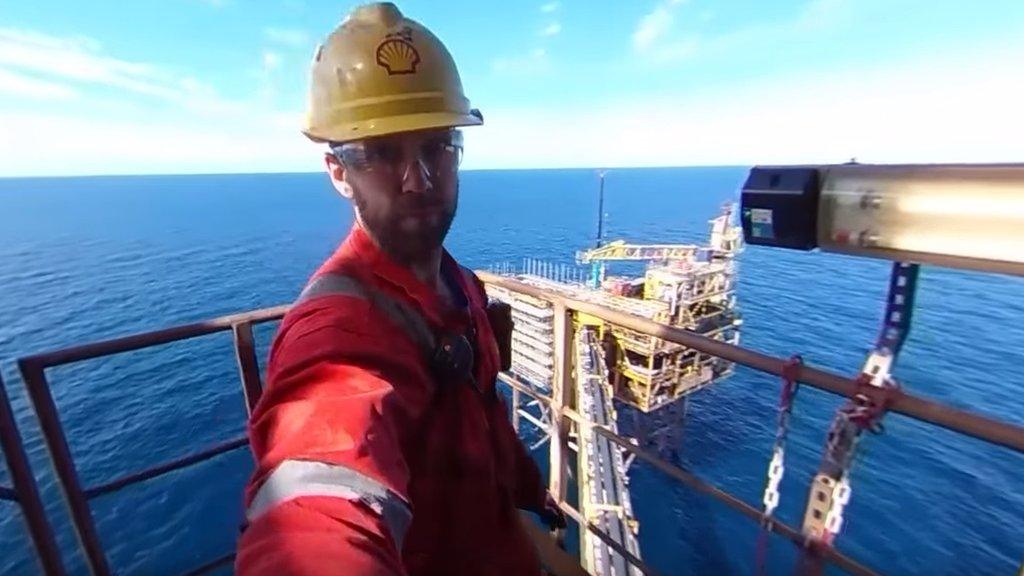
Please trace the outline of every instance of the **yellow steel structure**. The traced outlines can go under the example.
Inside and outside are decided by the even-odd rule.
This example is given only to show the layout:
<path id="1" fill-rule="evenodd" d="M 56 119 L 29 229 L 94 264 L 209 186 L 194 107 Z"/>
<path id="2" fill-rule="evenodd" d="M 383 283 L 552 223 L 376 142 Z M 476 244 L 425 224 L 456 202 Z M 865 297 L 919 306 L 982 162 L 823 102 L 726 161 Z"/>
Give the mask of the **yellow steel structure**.
<path id="1" fill-rule="evenodd" d="M 599 527 L 636 557 L 641 557 L 637 534 L 639 528 L 632 507 L 622 449 L 590 428 L 578 430 L 577 479 L 579 506 L 588 522 Z M 576 405 L 583 418 L 617 432 L 618 428 L 598 328 L 587 322 L 577 322 L 573 344 L 575 349 L 573 360 Z M 588 573 L 599 576 L 638 576 L 642 573 L 592 532 L 581 531 L 580 553 L 583 565 Z"/>
<path id="2" fill-rule="evenodd" d="M 727 207 L 723 214 L 712 220 L 708 245 L 638 245 L 619 241 L 579 254 L 580 261 L 603 265 L 606 260 L 656 260 L 641 278 L 608 277 L 601 287 L 587 287 L 577 283 L 562 281 L 567 275 L 562 267 L 545 265 L 528 267 L 527 273 L 516 275 L 521 281 L 574 298 L 593 302 L 674 327 L 684 328 L 731 344 L 738 343 L 741 320 L 735 309 L 734 289 L 736 268 L 733 256 L 741 249 L 738 230 L 730 224 L 731 207 Z M 655 410 L 731 374 L 732 364 L 677 344 L 584 315 L 573 319 L 578 326 L 592 326 L 603 350 L 609 378 L 615 398 L 644 412 Z M 538 301 L 530 301 L 512 294 L 491 294 L 512 304 L 516 328 L 513 337 L 513 371 L 541 387 L 551 387 L 553 372 L 551 347 L 544 344 L 552 329 L 551 310 Z"/>
<path id="3" fill-rule="evenodd" d="M 617 240 L 600 247 L 578 252 L 577 259 L 582 264 L 603 261 L 668 261 L 687 260 L 693 258 L 699 249 L 697 245 L 684 245 L 666 244 L 662 245 L 650 244 L 629 244 L 622 240 Z"/>
<path id="4" fill-rule="evenodd" d="M 738 343 L 741 320 L 735 309 L 734 291 L 736 268 L 734 257 L 742 248 L 742 232 L 731 221 L 733 205 L 725 205 L 720 215 L 710 221 L 709 241 L 706 246 L 690 244 L 633 244 L 618 240 L 597 248 L 578 252 L 576 261 L 598 267 L 593 277 L 599 284 L 588 289 L 577 286 L 565 288 L 585 298 L 671 326 L 684 328 L 732 344 Z M 601 326 L 599 334 L 607 352 L 611 380 L 617 398 L 647 413 L 732 374 L 731 364 L 676 344 L 618 326 Z M 642 278 L 605 277 L 605 263 L 612 261 L 646 261 L 651 263 Z"/>

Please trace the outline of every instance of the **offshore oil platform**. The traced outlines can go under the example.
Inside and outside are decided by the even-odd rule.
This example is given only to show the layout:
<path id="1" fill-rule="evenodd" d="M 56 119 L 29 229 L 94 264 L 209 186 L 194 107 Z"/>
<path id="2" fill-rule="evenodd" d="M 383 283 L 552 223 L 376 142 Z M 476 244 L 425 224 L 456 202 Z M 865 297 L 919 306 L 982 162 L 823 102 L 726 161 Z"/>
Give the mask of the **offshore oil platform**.
<path id="1" fill-rule="evenodd" d="M 487 283 L 488 296 L 511 305 L 513 320 L 511 370 L 502 377 L 508 382 L 519 382 L 544 395 L 556 389 L 559 357 L 556 347 L 556 333 L 572 333 L 570 370 L 573 376 L 572 401 L 584 419 L 619 432 L 613 399 L 640 412 L 640 421 L 651 411 L 666 409 L 658 432 L 673 442 L 681 429 L 687 396 L 731 375 L 733 363 L 689 347 L 578 311 L 561 318 L 551 300 Z M 634 244 L 621 240 L 601 243 L 602 215 L 600 211 L 596 247 L 576 253 L 577 263 L 591 266 L 589 271 L 527 259 L 518 272 L 505 265 L 496 268 L 501 277 L 573 300 L 583 301 L 733 345 L 739 344 L 741 320 L 735 294 L 738 255 L 744 246 L 742 228 L 733 224 L 734 205 L 728 202 L 710 224 L 707 244 Z M 619 544 L 639 559 L 638 524 L 632 513 L 627 474 L 628 462 L 619 446 L 593 432 L 569 431 L 576 454 L 576 484 L 581 515 L 601 526 Z M 581 559 L 587 572 L 598 575 L 621 575 L 638 573 L 621 554 L 593 532 L 581 531 Z M 542 442 L 551 437 L 551 417 L 536 401 L 520 407 L 519 396 L 514 393 L 512 412 L 517 431 L 520 417 L 528 420 L 543 432 Z M 613 262 L 639 262 L 647 264 L 642 277 L 608 275 L 606 266 Z M 601 206 L 603 206 L 604 177 L 601 173 Z"/>
<path id="2" fill-rule="evenodd" d="M 773 535 L 790 541 L 799 551 L 798 574 L 822 574 L 827 564 L 859 576 L 876 576 L 887 567 L 870 567 L 835 548 L 854 485 L 850 471 L 862 439 L 880 431 L 882 420 L 890 411 L 1024 455 L 1024 427 L 914 395 L 894 380 L 891 372 L 910 329 L 919 267 L 923 264 L 1024 276 L 1021 211 L 1000 209 L 1018 206 L 1024 179 L 1024 165 L 951 165 L 883 166 L 841 165 L 753 168 L 742 192 L 742 235 L 731 223 L 732 207 L 712 221 L 708 246 L 643 246 L 614 241 L 580 253 L 579 261 L 593 266 L 589 272 L 527 260 L 522 271 L 477 272 L 492 297 L 509 303 L 515 320 L 510 368 L 498 376 L 511 390 L 511 418 L 518 431 L 521 419 L 533 423 L 544 435 L 533 446 L 549 443 L 549 492 L 579 530 L 579 561 L 556 544 L 564 544 L 564 530 L 549 535 L 526 516 L 523 521 L 547 571 L 558 576 L 658 574 L 641 558 L 626 469 L 634 459 L 760 525 L 754 573 L 766 573 L 768 539 Z M 796 355 L 788 360 L 738 346 L 740 321 L 733 292 L 741 240 L 749 244 L 804 250 L 819 250 L 891 260 L 892 270 L 880 333 L 861 370 L 852 378 L 806 365 Z M 230 331 L 245 405 L 250 414 L 264 390 L 253 327 L 279 321 L 290 307 L 283 305 L 21 357 L 17 365 L 70 514 L 71 525 L 90 574 L 113 574 L 90 502 L 142 483 L 173 481 L 173 473 L 246 447 L 245 435 L 193 449 L 188 455 L 88 486 L 78 472 L 47 372 L 61 366 Z M 747 502 L 619 434 L 614 401 L 643 416 L 661 415 L 685 403 L 689 394 L 729 375 L 735 364 L 782 378 L 775 442 L 769 458 L 762 502 Z M 792 526 L 775 516 L 785 469 L 786 437 L 797 390 L 801 385 L 846 398 L 829 425 L 818 471 L 810 482 L 802 525 Z M 43 574 L 64 576 L 67 551 L 58 545 L 4 382 L 0 381 L 0 446 L 9 471 L 10 486 L 0 485 L 0 500 L 18 504 Z M 605 264 L 618 260 L 648 262 L 642 278 L 606 276 Z M 188 571 L 188 575 L 211 573 L 232 565 L 233 549 Z M 568 487 L 575 480 L 578 500 L 574 506 Z"/>
<path id="3" fill-rule="evenodd" d="M 719 216 L 711 220 L 708 245 L 678 244 L 632 244 L 619 239 L 602 245 L 599 226 L 597 247 L 576 253 L 577 263 L 591 265 L 590 273 L 569 267 L 525 258 L 518 272 L 507 266 L 491 268 L 491 272 L 568 297 L 590 302 L 735 345 L 739 343 L 741 320 L 735 294 L 738 267 L 735 258 L 743 249 L 742 228 L 733 224 L 734 204 L 727 203 Z M 573 319 L 576 326 L 592 330 L 602 349 L 600 356 L 608 367 L 612 397 L 647 414 L 732 374 L 732 363 L 672 342 L 581 314 Z M 553 376 L 553 314 L 550 301 L 496 287 L 488 287 L 488 296 L 511 304 L 515 329 L 512 336 L 512 373 L 540 389 L 550 389 Z M 611 276 L 606 273 L 608 262 L 646 262 L 646 272 L 640 277 Z"/>

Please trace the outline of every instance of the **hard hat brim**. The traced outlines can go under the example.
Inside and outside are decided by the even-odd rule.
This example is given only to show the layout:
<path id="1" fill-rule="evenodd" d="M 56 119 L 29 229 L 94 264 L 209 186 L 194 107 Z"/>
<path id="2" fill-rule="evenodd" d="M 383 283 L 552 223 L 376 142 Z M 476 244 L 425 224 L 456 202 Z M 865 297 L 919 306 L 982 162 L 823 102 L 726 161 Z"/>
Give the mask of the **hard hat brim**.
<path id="1" fill-rule="evenodd" d="M 433 112 L 401 115 L 356 122 L 328 131 L 314 131 L 306 127 L 302 132 L 311 140 L 318 143 L 335 142 L 339 143 L 376 137 L 437 128 L 449 128 L 482 125 L 483 119 L 473 114 L 463 114 L 448 112 Z"/>

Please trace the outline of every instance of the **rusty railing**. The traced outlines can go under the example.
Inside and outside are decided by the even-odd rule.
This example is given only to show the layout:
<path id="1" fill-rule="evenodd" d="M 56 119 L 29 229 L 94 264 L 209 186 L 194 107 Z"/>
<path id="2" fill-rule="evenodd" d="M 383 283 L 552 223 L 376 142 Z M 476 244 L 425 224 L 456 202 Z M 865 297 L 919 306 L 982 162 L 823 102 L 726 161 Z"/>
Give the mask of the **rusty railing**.
<path id="1" fill-rule="evenodd" d="M 110 571 L 88 503 L 90 499 L 214 457 L 247 444 L 245 438 L 237 438 L 208 449 L 95 487 L 82 488 L 45 374 L 47 368 L 230 330 L 234 337 L 236 355 L 247 409 L 250 413 L 262 389 L 252 333 L 252 325 L 281 319 L 288 306 L 280 306 L 152 332 L 22 358 L 18 363 L 68 505 L 75 530 L 93 574 L 106 576 Z M 751 519 L 763 523 L 799 546 L 806 543 L 800 531 L 764 514 L 759 509 L 636 446 L 610 430 L 585 420 L 567 401 L 566 387 L 557 385 L 551 397 L 539 393 L 504 373 L 501 379 L 513 389 L 513 395 L 526 394 L 548 405 L 552 411 L 552 458 L 557 460 L 551 474 L 558 474 L 560 506 L 575 521 L 598 536 L 645 573 L 655 573 L 564 501 L 564 479 L 569 423 L 591 429 L 672 478 L 715 499 Z M 780 377 L 786 361 L 594 304 L 570 299 L 503 277 L 479 272 L 483 282 L 551 301 L 560 315 L 567 319 L 569 311 L 578 311 Z M 1024 428 L 953 408 L 903 392 L 890 401 L 889 410 L 1020 452 L 1024 452 Z M 854 380 L 803 365 L 796 376 L 801 383 L 845 397 L 864 392 Z M 821 557 L 853 574 L 868 575 L 875 572 L 832 548 L 820 549 Z M 58 564 L 52 569 L 44 558 L 60 561 L 52 544 L 52 534 L 45 522 L 37 527 L 44 539 L 35 542 L 49 574 L 62 574 Z M 232 561 L 233 552 L 195 569 L 191 574 L 204 573 Z M 572 343 L 565 333 L 556 336 L 556 354 L 568 359 L 568 354 L 557 349 Z M 17 438 L 4 428 L 5 454 L 11 459 L 7 438 Z M 558 362 L 560 372 L 572 369 L 568 362 Z M 561 382 L 568 382 L 566 374 L 561 374 Z M 45 542 L 49 533 L 50 547 Z"/>
<path id="2" fill-rule="evenodd" d="M 556 372 L 551 395 L 547 396 L 505 373 L 499 378 L 513 390 L 513 403 L 517 405 L 519 394 L 526 394 L 551 409 L 551 474 L 565 475 L 568 429 L 558 422 L 567 419 L 584 429 L 590 429 L 672 478 L 715 499 L 802 547 L 810 544 L 800 530 L 784 523 L 753 506 L 701 479 L 692 473 L 662 460 L 654 454 L 634 445 L 608 428 L 589 422 L 568 405 L 569 394 L 563 383 L 569 381 L 569 367 L 564 365 Z M 770 374 L 781 377 L 786 361 L 754 351 L 593 303 L 573 299 L 506 277 L 479 271 L 478 275 L 484 283 L 545 300 L 553 305 L 556 319 L 566 316 L 569 311 L 581 312 L 611 323 L 672 342 Z M 888 397 L 889 410 L 1024 454 L 1024 428 L 954 408 L 902 391 Z M 874 390 L 866 390 L 854 380 L 802 364 L 795 376 L 800 383 L 847 398 L 866 393 L 876 401 Z M 816 546 L 814 552 L 822 558 L 853 574 L 865 576 L 877 573 L 829 546 Z M 632 562 L 645 574 L 652 572 L 649 567 L 636 563 L 624 548 L 562 500 L 560 504 L 579 524 L 594 533 L 617 552 Z M 555 358 L 569 358 L 569 352 L 558 348 L 570 345 L 571 337 L 555 325 Z M 563 478 L 553 485 L 565 485 Z"/>
<path id="3" fill-rule="evenodd" d="M 0 500 L 13 502 L 20 506 L 25 521 L 43 571 L 50 575 L 65 575 L 64 566 L 33 475 L 29 463 L 16 423 L 12 407 L 1 375 L 0 377 L 0 447 L 5 457 L 13 487 L 0 486 Z"/>
<path id="4" fill-rule="evenodd" d="M 189 339 L 230 330 L 234 335 L 236 355 L 242 380 L 247 412 L 251 412 L 261 389 L 252 331 L 252 325 L 281 319 L 288 306 L 279 306 L 187 325 L 69 348 L 19 359 L 18 365 L 29 396 L 39 420 L 44 439 L 71 514 L 73 526 L 91 572 L 96 576 L 106 576 L 111 572 L 89 505 L 89 500 L 206 460 L 247 445 L 247 438 L 242 436 L 195 453 L 118 478 L 98 486 L 82 487 L 45 372 L 48 368 Z M 231 552 L 194 570 L 191 574 L 205 573 L 231 562 L 234 556 Z M 41 558 L 50 557 L 50 553 L 40 549 Z M 5 444 L 5 455 L 18 452 L 8 452 Z M 62 573 L 48 570 L 48 574 Z M 19 437 L 17 447 L 22 447 Z"/>

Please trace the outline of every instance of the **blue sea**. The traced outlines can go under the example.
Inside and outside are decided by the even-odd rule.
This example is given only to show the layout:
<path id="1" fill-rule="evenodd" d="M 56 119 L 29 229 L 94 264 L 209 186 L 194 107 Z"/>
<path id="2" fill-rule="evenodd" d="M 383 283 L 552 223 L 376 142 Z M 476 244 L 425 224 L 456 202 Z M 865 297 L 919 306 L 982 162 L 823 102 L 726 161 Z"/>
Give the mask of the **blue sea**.
<path id="1" fill-rule="evenodd" d="M 0 365 L 50 515 L 72 573 L 86 571 L 14 360 L 21 355 L 289 302 L 350 228 L 351 212 L 320 174 L 110 177 L 0 180 Z M 865 439 L 853 473 L 853 494 L 838 548 L 884 574 L 1014 574 L 1024 557 L 1024 456 L 899 416 L 888 416 L 885 433 Z M 47 371 L 81 479 L 89 486 L 207 447 L 241 433 L 245 416 L 229 333 L 54 369 Z M 915 324 L 895 373 L 908 391 L 1024 426 L 1024 279 L 928 268 L 922 271 Z M 745 319 L 743 344 L 773 355 L 802 354 L 808 363 L 844 374 L 855 375 L 875 337 L 887 286 L 888 263 L 833 255 L 749 247 L 740 258 L 739 297 Z M 112 567 L 122 574 L 178 574 L 232 550 L 242 516 L 241 491 L 252 465 L 245 449 L 92 501 L 92 509 Z M 530 257 L 572 265 L 575 250 L 592 245 L 597 209 L 597 179 L 593 170 L 464 172 L 459 213 L 447 246 L 464 264 L 480 268 Z M 664 574 L 752 574 L 758 526 L 724 506 L 636 462 L 630 473 L 643 557 Z M 774 431 L 779 384 L 776 379 L 742 368 L 733 377 L 692 397 L 677 450 L 681 466 L 759 507 Z M 646 242 L 703 242 L 708 222 L 723 201 L 734 199 L 746 173 L 743 168 L 668 168 L 611 171 L 606 186 L 607 237 Z M 795 526 L 800 524 L 809 480 L 817 466 L 827 426 L 841 400 L 811 389 L 801 390 L 794 410 L 779 516 Z M 0 574 L 39 572 L 16 505 L 0 502 Z M 771 538 L 769 574 L 792 574 L 795 550 L 785 539 Z M 265 347 L 275 326 L 258 331 L 259 346 Z M 10 485 L 5 469 L 0 484 Z"/>

